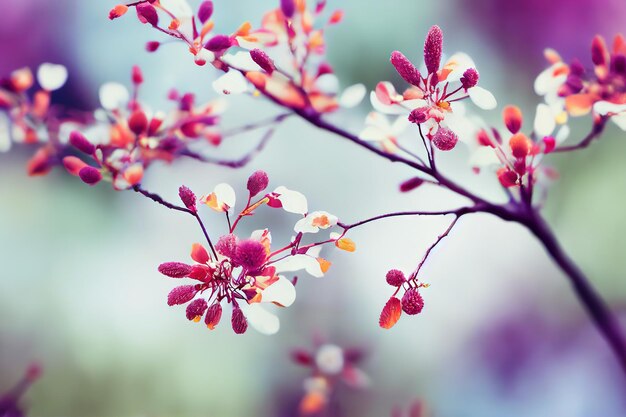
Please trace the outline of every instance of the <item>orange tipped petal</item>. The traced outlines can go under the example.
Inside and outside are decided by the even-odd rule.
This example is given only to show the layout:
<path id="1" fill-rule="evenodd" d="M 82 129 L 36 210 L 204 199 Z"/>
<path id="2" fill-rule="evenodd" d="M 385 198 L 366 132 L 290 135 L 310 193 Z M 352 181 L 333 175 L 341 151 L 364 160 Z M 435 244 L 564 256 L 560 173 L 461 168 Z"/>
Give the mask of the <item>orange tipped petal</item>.
<path id="1" fill-rule="evenodd" d="M 383 309 L 380 316 L 379 320 L 379 324 L 381 328 L 389 329 L 395 325 L 398 321 L 400 317 L 402 312 L 402 308 L 401 301 L 395 297 L 391 297 L 386 304 Z"/>
<path id="2" fill-rule="evenodd" d="M 207 264 L 210 259 L 210 257 L 207 251 L 202 245 L 198 243 L 194 243 L 192 246 L 191 254 L 191 258 L 196 262 L 202 264 Z"/>
<path id="3" fill-rule="evenodd" d="M 509 105 L 505 107 L 503 111 L 503 116 L 505 124 L 509 131 L 514 134 L 519 132 L 522 126 L 523 118 L 521 110 L 516 106 Z"/>

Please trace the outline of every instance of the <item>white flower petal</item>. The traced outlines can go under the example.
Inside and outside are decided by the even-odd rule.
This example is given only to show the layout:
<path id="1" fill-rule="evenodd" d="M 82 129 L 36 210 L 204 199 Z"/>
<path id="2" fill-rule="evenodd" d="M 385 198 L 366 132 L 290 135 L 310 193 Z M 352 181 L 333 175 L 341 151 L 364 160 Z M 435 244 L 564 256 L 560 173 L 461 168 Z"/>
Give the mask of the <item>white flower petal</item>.
<path id="1" fill-rule="evenodd" d="M 315 362 L 318 369 L 323 373 L 330 375 L 335 375 L 341 372 L 344 366 L 344 354 L 343 349 L 335 345 L 327 344 L 319 348 L 315 356 Z"/>
<path id="2" fill-rule="evenodd" d="M 361 84 L 355 84 L 348 87 L 344 90 L 339 99 L 339 105 L 344 108 L 351 108 L 355 107 L 361 103 L 365 96 L 367 92 L 365 85 Z"/>
<path id="3" fill-rule="evenodd" d="M 233 67 L 247 71 L 258 71 L 259 67 L 254 61 L 251 57 L 249 52 L 245 51 L 239 51 L 235 53 L 229 53 L 223 56 L 222 60 Z"/>
<path id="4" fill-rule="evenodd" d="M 48 63 L 42 63 L 37 70 L 37 79 L 40 86 L 47 91 L 53 91 L 59 89 L 66 83 L 68 76 L 68 72 L 66 66 Z"/>
<path id="5" fill-rule="evenodd" d="M 226 183 L 220 183 L 215 187 L 214 191 L 219 202 L 226 205 L 230 208 L 234 208 L 236 201 L 236 194 L 232 186 Z"/>
<path id="6" fill-rule="evenodd" d="M 459 81 L 463 75 L 466 70 L 470 68 L 475 68 L 475 64 L 471 57 L 465 53 L 461 52 L 457 52 L 451 56 L 449 60 L 446 61 L 445 67 L 453 68 L 452 70 L 445 80 L 449 82 Z"/>
<path id="7" fill-rule="evenodd" d="M 301 193 L 296 191 L 290 190 L 283 186 L 280 186 L 273 192 L 278 195 L 277 199 L 281 202 L 283 209 L 288 212 L 298 214 L 304 215 L 308 210 L 308 205 L 306 197 Z"/>
<path id="8" fill-rule="evenodd" d="M 563 125 L 558 131 L 555 137 L 555 142 L 558 144 L 562 143 L 568 138 L 570 133 L 570 129 L 568 125 Z"/>
<path id="9" fill-rule="evenodd" d="M 231 70 L 214 81 L 213 80 L 212 86 L 217 93 L 226 95 L 231 94 L 240 94 L 246 92 L 248 89 L 248 83 L 246 79 L 242 74 L 235 70 Z"/>
<path id="10" fill-rule="evenodd" d="M 124 85 L 114 82 L 109 82 L 102 85 L 99 90 L 99 98 L 102 107 L 107 110 L 112 110 L 124 107 L 129 100 L 130 94 Z"/>
<path id="11" fill-rule="evenodd" d="M 0 112 L 0 152 L 6 152 L 10 150 L 11 146 L 11 138 L 9 120 L 5 113 Z"/>
<path id="12" fill-rule="evenodd" d="M 296 298 L 296 289 L 290 280 L 283 276 L 279 276 L 279 280 L 275 282 L 267 287 L 262 293 L 261 301 L 264 303 L 277 303 L 285 307 L 292 305 Z"/>
<path id="13" fill-rule="evenodd" d="M 542 103 L 537 106 L 536 114 L 534 121 L 534 129 L 535 133 L 541 137 L 547 136 L 551 135 L 555 128 L 556 124 L 554 117 L 550 108 L 548 105 Z"/>
<path id="14" fill-rule="evenodd" d="M 594 112 L 600 115 L 606 115 L 610 113 L 614 114 L 618 114 L 626 111 L 626 104 L 617 104 L 605 101 L 599 101 L 594 104 L 593 108 Z"/>
<path id="15" fill-rule="evenodd" d="M 317 88 L 323 93 L 333 95 L 337 93 L 339 89 L 339 81 L 336 75 L 331 73 L 328 73 L 318 77 L 315 83 Z"/>
<path id="16" fill-rule="evenodd" d="M 370 94 L 370 100 L 373 108 L 377 111 L 386 114 L 403 114 L 408 112 L 402 106 L 396 105 L 387 105 L 382 103 L 377 97 L 375 91 L 371 91 Z"/>
<path id="17" fill-rule="evenodd" d="M 254 329 L 263 334 L 270 335 L 277 333 L 280 328 L 280 323 L 277 316 L 267 311 L 257 303 L 246 305 L 243 302 L 240 306 L 249 323 Z"/>
<path id="18" fill-rule="evenodd" d="M 491 110 L 497 107 L 497 102 L 495 98 L 492 93 L 480 86 L 476 86 L 469 89 L 468 92 L 470 98 L 474 104 L 481 108 L 485 110 Z"/>
<path id="19" fill-rule="evenodd" d="M 476 149 L 470 158 L 470 165 L 476 167 L 486 167 L 496 165 L 500 165 L 501 162 L 496 154 L 495 148 L 487 147 L 482 146 Z"/>
<path id="20" fill-rule="evenodd" d="M 626 114 L 622 114 L 615 116 L 611 117 L 611 120 L 622 130 L 626 131 Z"/>
<path id="21" fill-rule="evenodd" d="M 321 277 L 324 275 L 320 265 L 316 258 L 305 254 L 298 254 L 296 255 L 287 257 L 278 261 L 273 264 L 276 268 L 276 272 L 292 272 L 304 269 L 306 272 L 315 277 Z"/>
<path id="22" fill-rule="evenodd" d="M 382 141 L 388 139 L 383 131 L 376 127 L 370 126 L 361 131 L 359 135 L 360 139 L 368 141 Z"/>

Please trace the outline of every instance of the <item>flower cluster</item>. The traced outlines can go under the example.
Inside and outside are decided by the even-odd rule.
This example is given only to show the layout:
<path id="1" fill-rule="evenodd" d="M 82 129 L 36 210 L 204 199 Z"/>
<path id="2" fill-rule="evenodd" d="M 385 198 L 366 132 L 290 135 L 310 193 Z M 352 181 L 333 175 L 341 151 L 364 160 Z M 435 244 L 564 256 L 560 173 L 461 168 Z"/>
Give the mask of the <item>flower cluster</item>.
<path id="1" fill-rule="evenodd" d="M 311 375 L 304 380 L 303 387 L 305 392 L 299 406 L 300 413 L 304 415 L 317 414 L 327 409 L 331 398 L 337 384 L 341 382 L 352 388 L 366 388 L 369 384 L 369 377 L 358 366 L 364 357 L 362 349 L 345 349 L 335 344 L 323 343 L 317 343 L 314 352 L 306 349 L 297 349 L 292 352 L 292 357 L 295 362 L 310 369 Z"/>
<path id="2" fill-rule="evenodd" d="M 254 28 L 249 22 L 245 22 L 232 34 L 213 34 L 214 22 L 212 18 L 214 6 L 211 0 L 203 1 L 195 13 L 186 0 L 163 0 L 156 2 L 145 0 L 131 4 L 136 10 L 138 19 L 143 23 L 151 25 L 160 31 L 185 43 L 199 66 L 208 62 L 226 73 L 213 82 L 215 91 L 225 94 L 255 93 L 260 92 L 275 102 L 298 111 L 317 113 L 326 113 L 334 111 L 341 107 L 351 107 L 357 105 L 365 94 L 365 87 L 359 84 L 348 88 L 340 96 L 338 82 L 331 66 L 323 60 L 325 49 L 324 33 L 327 27 L 339 23 L 344 13 L 338 10 L 325 17 L 326 1 L 317 2 L 313 8 L 308 8 L 306 0 L 282 0 L 279 7 L 268 12 L 263 16 L 260 27 Z M 128 5 L 119 5 L 110 11 L 111 20 L 127 13 Z M 158 50 L 160 42 L 150 42 L 146 48 L 152 52 Z M 170 23 L 162 24 L 163 19 Z"/>
<path id="3" fill-rule="evenodd" d="M 228 232 L 221 236 L 214 247 L 206 234 L 211 252 L 199 243 L 192 245 L 191 258 L 195 263 L 191 265 L 179 262 L 169 262 L 159 265 L 159 272 L 171 278 L 190 278 L 198 283 L 179 286 L 173 289 L 168 296 L 168 306 L 187 304 L 187 319 L 198 322 L 204 315 L 204 322 L 209 329 L 214 329 L 221 320 L 223 303 L 232 305 L 231 325 L 235 333 L 244 333 L 250 325 L 262 333 L 273 334 L 279 330 L 279 322 L 276 316 L 262 308 L 260 304 L 274 304 L 281 307 L 289 307 L 295 300 L 296 294 L 294 286 L 296 279 L 291 280 L 281 274 L 302 270 L 315 277 L 323 277 L 331 263 L 318 255 L 323 244 L 332 243 L 341 249 L 351 251 L 355 249 L 354 243 L 340 234 L 332 233 L 328 239 L 303 244 L 304 233 L 314 234 L 337 225 L 337 217 L 322 211 L 308 213 L 308 205 L 305 195 L 282 186 L 270 193 L 262 194 L 270 183 L 267 174 L 261 170 L 250 175 L 247 183 L 248 197 L 246 205 L 237 215 L 231 225 L 230 214 L 235 212 L 236 196 L 234 189 L 228 184 L 218 184 L 212 192 L 199 198 L 187 187 L 180 187 L 179 194 L 187 210 L 198 218 L 198 204 L 205 205 L 217 212 L 224 213 Z M 281 209 L 301 216 L 293 228 L 296 234 L 287 245 L 273 250 L 271 232 L 267 228 L 254 231 L 249 238 L 237 234 L 237 228 L 243 218 L 251 216 L 262 206 Z"/>
<path id="4" fill-rule="evenodd" d="M 546 103 L 552 111 L 555 118 L 564 123 L 568 116 L 580 116 L 593 113 L 596 123 L 605 118 L 611 118 L 622 130 L 626 130 L 626 41 L 622 35 L 618 33 L 615 37 L 611 48 L 609 49 L 604 39 L 598 35 L 592 40 L 591 53 L 592 68 L 586 68 L 580 61 L 575 60 L 568 64 L 564 62 L 557 52 L 548 49 L 545 54 L 550 66 L 539 75 L 535 81 L 535 91 L 540 95 L 544 96 Z"/>
<path id="5" fill-rule="evenodd" d="M 496 105 L 495 97 L 488 91 L 478 85 L 479 75 L 470 57 L 463 53 L 454 54 L 442 66 L 443 34 L 439 26 L 433 26 L 428 32 L 424 45 L 424 67 L 420 70 L 404 55 L 398 51 L 392 52 L 390 61 L 398 73 L 409 86 L 402 94 L 398 93 L 392 83 L 386 81 L 380 82 L 369 97 L 375 110 L 366 117 L 366 127 L 360 134 L 360 139 L 379 142 L 388 152 L 395 151 L 398 137 L 411 122 L 420 126 L 420 133 L 426 136 L 436 148 L 445 151 L 453 149 L 458 141 L 453 122 L 454 104 L 469 97 L 476 105 L 484 109 L 493 109 Z M 384 114 L 399 115 L 393 123 L 389 122 Z"/>
<path id="6" fill-rule="evenodd" d="M 415 272 L 408 279 L 403 272 L 393 268 L 386 273 L 386 282 L 396 289 L 392 296 L 385 305 L 380 315 L 379 322 L 380 327 L 387 329 L 392 328 L 399 320 L 403 312 L 408 315 L 417 315 L 423 310 L 424 302 L 419 290 L 430 286 L 419 281 Z M 398 295 L 401 290 L 405 290 L 402 299 L 398 298 Z"/>

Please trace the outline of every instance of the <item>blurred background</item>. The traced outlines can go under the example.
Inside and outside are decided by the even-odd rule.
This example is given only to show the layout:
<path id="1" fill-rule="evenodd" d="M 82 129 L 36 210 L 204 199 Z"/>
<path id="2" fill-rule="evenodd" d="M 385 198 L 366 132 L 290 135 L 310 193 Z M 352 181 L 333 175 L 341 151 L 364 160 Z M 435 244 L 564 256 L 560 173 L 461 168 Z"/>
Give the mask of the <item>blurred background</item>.
<path id="1" fill-rule="evenodd" d="M 185 320 L 183 308 L 169 308 L 164 301 L 172 284 L 155 270 L 161 261 L 187 260 L 190 244 L 202 238 L 192 219 L 181 217 L 130 192 L 115 192 L 105 185 L 90 188 L 59 170 L 44 178 L 28 179 L 24 167 L 31 150 L 14 150 L 0 158 L 0 392 L 10 388 L 33 359 L 42 363 L 45 373 L 25 398 L 31 416 L 294 416 L 307 371 L 289 361 L 291 348 L 311 345 L 314 334 L 344 346 L 359 346 L 368 353 L 362 366 L 373 382 L 367 391 L 340 390 L 336 400 L 343 416 L 382 417 L 420 397 L 435 416 L 450 417 L 613 417 L 626 416 L 625 380 L 606 344 L 592 326 L 566 281 L 531 235 L 519 227 L 482 214 L 463 218 L 452 234 L 436 250 L 422 272 L 432 287 L 424 291 L 426 306 L 420 317 L 404 318 L 389 332 L 377 327 L 378 313 L 391 293 L 383 278 L 388 268 L 413 269 L 427 247 L 447 225 L 447 219 L 400 219 L 372 224 L 351 234 L 358 246 L 355 254 L 325 252 L 334 265 L 325 279 L 300 278 L 297 302 L 280 313 L 282 329 L 272 338 L 250 331 L 243 337 L 233 335 L 225 322 L 214 332 Z M 590 39 L 597 32 L 609 37 L 625 28 L 626 3 L 620 0 L 441 1 L 437 2 L 330 0 L 328 5 L 346 10 L 345 22 L 328 32 L 329 58 L 344 86 L 362 81 L 371 89 L 380 79 L 398 81 L 387 59 L 395 48 L 419 61 L 424 37 L 432 23 L 443 27 L 447 54 L 463 49 L 476 60 L 482 84 L 495 93 L 500 105 L 515 103 L 532 116 L 537 100 L 531 86 L 544 64 L 542 49 L 553 46 L 568 60 L 577 57 L 588 64 Z M 193 90 L 200 98 L 211 99 L 213 70 L 195 67 L 182 46 L 166 45 L 156 54 L 146 54 L 143 43 L 160 37 L 130 16 L 111 23 L 106 16 L 115 2 L 68 0 L 3 0 L 0 33 L 0 73 L 45 62 L 64 63 L 70 70 L 70 82 L 53 96 L 60 102 L 87 110 L 97 106 L 97 87 L 108 80 L 128 83 L 131 65 L 141 64 L 147 82 L 141 97 L 154 108 L 165 107 L 168 89 Z M 228 170 L 185 160 L 150 170 L 144 187 L 172 200 L 183 182 L 200 194 L 225 181 L 243 191 L 248 174 L 259 168 L 268 171 L 272 186 L 282 185 L 304 192 L 312 209 L 328 210 L 347 222 L 389 211 L 451 207 L 462 202 L 442 191 L 424 187 L 410 194 L 398 194 L 396 185 L 412 173 L 291 118 L 281 127 L 264 152 L 243 170 Z M 551 190 L 545 213 L 564 245 L 615 309 L 626 313 L 626 223 L 623 216 L 626 205 L 626 141 L 613 126 L 600 142 L 586 151 L 549 160 L 562 174 Z M 261 12 L 275 5 L 271 0 L 216 0 L 217 31 L 229 32 L 245 19 L 258 23 Z M 230 126 L 277 111 L 268 104 L 237 98 L 224 118 Z M 288 240 L 293 222 L 277 223 L 276 217 L 259 215 L 246 225 L 250 228 L 272 220 L 277 240 Z M 463 149 L 441 157 L 459 179 L 469 177 Z M 339 115 L 345 127 L 358 132 L 370 105 Z M 469 181 L 497 198 L 498 186 L 486 177 Z M 251 134 L 225 150 L 234 154 L 252 145 L 259 137 Z M 330 150 L 323 158 L 308 158 L 301 149 L 316 144 Z M 574 139 L 587 133 L 589 119 L 574 122 Z M 480 115 L 496 123 L 501 115 L 496 111 Z M 207 209 L 209 227 L 220 233 L 221 221 L 212 223 Z"/>

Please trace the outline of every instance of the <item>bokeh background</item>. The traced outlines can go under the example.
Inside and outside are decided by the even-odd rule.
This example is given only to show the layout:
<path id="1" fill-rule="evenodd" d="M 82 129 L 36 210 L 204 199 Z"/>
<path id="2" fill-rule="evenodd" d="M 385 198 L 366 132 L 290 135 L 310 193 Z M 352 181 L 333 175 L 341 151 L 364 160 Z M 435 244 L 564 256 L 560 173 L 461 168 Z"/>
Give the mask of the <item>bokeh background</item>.
<path id="1" fill-rule="evenodd" d="M 435 415 L 445 417 L 573 417 L 626 415 L 625 381 L 607 347 L 576 300 L 565 278 L 526 230 L 485 215 L 466 217 L 438 248 L 422 271 L 433 286 L 425 291 L 426 308 L 418 318 L 403 319 L 391 332 L 377 327 L 378 313 L 390 294 L 383 277 L 388 268 L 412 269 L 432 240 L 446 227 L 446 219 L 392 219 L 353 231 L 358 252 L 328 254 L 334 266 L 324 279 L 302 278 L 298 284 L 298 301 L 281 314 L 282 330 L 270 338 L 251 331 L 243 337 L 234 336 L 225 324 L 215 333 L 185 320 L 183 310 L 166 307 L 165 298 L 172 284 L 155 271 L 161 261 L 187 259 L 190 244 L 200 239 L 196 224 L 131 193 L 116 193 L 106 186 L 89 188 L 59 170 L 42 179 L 27 179 L 24 166 L 31 150 L 15 150 L 0 157 L 0 391 L 12 386 L 31 360 L 42 362 L 46 373 L 25 398 L 31 416 L 294 416 L 306 371 L 289 361 L 291 348 L 310 345 L 315 334 L 340 345 L 361 347 L 369 353 L 363 367 L 373 380 L 369 391 L 340 390 L 337 399 L 343 416 L 382 417 L 420 397 Z M 483 85 L 495 92 L 500 104 L 515 103 L 532 115 L 538 99 L 531 90 L 534 77 L 544 66 L 542 50 L 549 46 L 587 62 L 591 37 L 597 32 L 609 37 L 626 27 L 626 3 L 620 0 L 430 1 L 329 0 L 329 5 L 346 10 L 345 22 L 328 33 L 329 57 L 344 86 L 363 81 L 370 89 L 381 79 L 397 80 L 387 56 L 396 48 L 418 61 L 427 27 L 438 23 L 444 30 L 446 52 L 462 50 L 475 57 Z M 61 63 L 70 68 L 70 82 L 54 96 L 69 105 L 87 109 L 97 106 L 97 86 L 110 80 L 127 82 L 132 64 L 141 64 L 147 81 L 142 97 L 156 108 L 165 104 L 169 87 L 195 91 L 202 98 L 211 98 L 212 71 L 194 66 L 181 46 L 168 45 L 156 54 L 145 53 L 144 43 L 159 36 L 130 17 L 110 23 L 106 15 L 115 2 L 70 0 L 3 0 L 0 30 L 0 73 L 46 61 Z M 273 183 L 305 192 L 311 208 L 328 210 L 347 222 L 394 209 L 450 207 L 461 202 L 444 192 L 426 187 L 405 196 L 396 192 L 397 184 L 411 173 L 294 119 L 287 122 L 259 157 L 243 170 L 227 170 L 186 160 L 151 170 L 145 187 L 173 200 L 182 182 L 199 192 L 210 191 L 217 182 L 228 182 L 241 190 L 250 171 L 265 169 Z M 551 191 L 545 213 L 565 246 L 615 309 L 626 311 L 625 141 L 623 133 L 612 127 L 601 142 L 582 152 L 550 159 L 563 175 Z M 246 18 L 258 22 L 260 13 L 276 3 L 269 0 L 216 0 L 218 31 L 228 32 Z M 258 101 L 235 99 L 225 121 L 232 126 L 277 110 Z M 345 127 L 357 131 L 369 107 L 367 103 L 340 116 Z M 461 149 L 443 160 L 460 180 L 469 176 Z M 226 145 L 225 153 L 237 154 L 258 140 L 253 134 Z M 256 219 L 273 222 L 277 236 L 288 240 L 291 224 L 269 216 Z M 485 178 L 472 184 L 497 197 L 497 185 Z M 574 123 L 575 138 L 587 133 L 588 119 Z M 311 157 L 304 149 L 328 149 L 324 157 Z M 497 122 L 498 111 L 480 115 Z"/>

